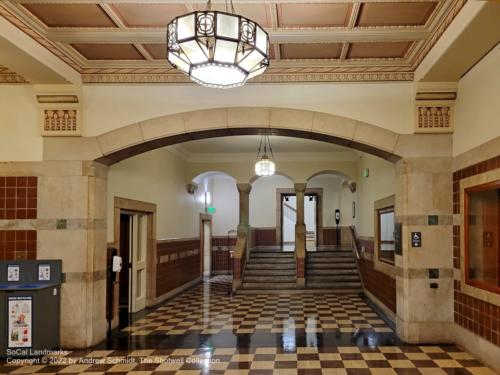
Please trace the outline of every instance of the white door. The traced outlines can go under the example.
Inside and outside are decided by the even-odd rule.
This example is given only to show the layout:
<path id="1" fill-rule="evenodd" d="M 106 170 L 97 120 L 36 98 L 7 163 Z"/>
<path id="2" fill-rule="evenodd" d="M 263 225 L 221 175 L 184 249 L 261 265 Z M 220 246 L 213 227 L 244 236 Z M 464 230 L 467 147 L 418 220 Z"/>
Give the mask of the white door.
<path id="1" fill-rule="evenodd" d="M 211 243 L 210 222 L 208 221 L 204 221 L 203 224 L 203 233 L 204 237 L 203 241 L 204 257 L 203 275 L 206 277 L 209 277 L 211 273 Z"/>
<path id="2" fill-rule="evenodd" d="M 130 312 L 134 313 L 146 308 L 146 275 L 147 236 L 147 214 L 132 214 L 131 237 L 131 251 L 130 258 L 132 262 L 130 282 L 131 284 L 131 300 Z"/>

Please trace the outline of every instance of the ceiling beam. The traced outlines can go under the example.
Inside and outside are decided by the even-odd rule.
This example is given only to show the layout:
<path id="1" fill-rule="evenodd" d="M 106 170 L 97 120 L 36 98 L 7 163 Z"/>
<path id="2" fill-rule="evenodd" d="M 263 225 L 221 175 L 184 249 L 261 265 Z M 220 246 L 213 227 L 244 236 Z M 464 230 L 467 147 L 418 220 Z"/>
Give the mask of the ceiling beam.
<path id="1" fill-rule="evenodd" d="M 0 16 L 0 64 L 19 74 L 32 83 L 68 83 L 81 84 L 81 75 L 66 63 L 4 18 Z"/>
<path id="2" fill-rule="evenodd" d="M 268 30 L 271 43 L 305 43 L 366 42 L 415 41 L 422 40 L 429 36 L 429 32 L 424 27 L 417 27 L 405 28 L 395 27 L 390 28 L 350 29 L 341 28 L 321 29 Z M 153 44 L 164 43 L 166 38 L 166 29 L 153 29 L 135 28 L 133 29 L 110 29 L 92 30 L 78 29 L 78 31 L 60 30 L 50 29 L 46 34 L 47 38 L 55 42 L 72 43 L 149 43 Z"/>
<path id="3" fill-rule="evenodd" d="M 297 3 L 301 4 L 308 3 L 354 3 L 352 2 L 361 3 L 378 3 L 383 2 L 390 3 L 401 2 L 401 0 L 233 0 L 234 3 L 239 4 L 237 3 L 243 4 L 247 3 L 254 4 L 268 4 L 275 3 L 273 4 L 286 3 Z M 138 0 L 52 0 L 48 1 L 34 0 L 7 0 L 12 3 L 39 3 L 44 2 L 54 4 L 93 4 L 98 3 L 102 4 L 121 3 L 138 3 Z M 151 0 L 147 2 L 157 4 L 180 4 L 179 0 Z M 202 0 L 188 0 L 181 3 L 186 4 L 198 4 L 206 2 Z M 405 0 L 405 2 L 412 2 L 416 3 L 421 2 L 433 2 L 436 0 Z M 225 4 L 225 0 L 212 0 L 212 3 L 218 3 Z"/>
<path id="4" fill-rule="evenodd" d="M 416 70 L 415 75 L 416 81 L 453 82 L 457 81 L 496 45 L 500 42 L 500 29 L 499 25 L 500 13 L 500 4 L 495 2 L 475 1 L 466 3 L 461 11 Z"/>

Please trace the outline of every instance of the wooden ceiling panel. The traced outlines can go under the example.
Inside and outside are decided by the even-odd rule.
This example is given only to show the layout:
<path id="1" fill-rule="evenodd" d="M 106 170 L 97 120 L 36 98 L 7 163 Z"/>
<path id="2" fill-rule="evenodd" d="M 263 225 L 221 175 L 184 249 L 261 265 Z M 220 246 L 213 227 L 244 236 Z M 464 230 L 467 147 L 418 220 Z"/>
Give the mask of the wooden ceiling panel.
<path id="1" fill-rule="evenodd" d="M 99 5 L 95 4 L 46 4 L 28 3 L 22 5 L 37 18 L 49 27 L 117 27 L 107 15 Z"/>
<path id="2" fill-rule="evenodd" d="M 278 23 L 279 27 L 326 27 L 347 26 L 351 12 L 352 5 L 348 3 L 339 3 L 335 4 L 277 4 Z"/>
<path id="3" fill-rule="evenodd" d="M 289 44 L 281 44 L 280 49 L 281 59 L 335 59 L 339 58 L 342 44 L 338 43 L 311 43 L 307 44 L 297 43 L 291 43 Z"/>
<path id="4" fill-rule="evenodd" d="M 271 15 L 268 8 L 265 4 L 242 4 L 238 3 L 234 5 L 235 9 L 235 13 L 239 14 L 249 19 L 258 23 L 263 27 L 267 28 L 272 26 L 271 21 Z M 212 4 L 212 10 L 222 11 L 226 12 L 226 6 L 223 4 Z M 193 6 L 194 10 L 201 11 L 206 10 L 206 3 L 201 4 L 197 4 Z"/>
<path id="5" fill-rule="evenodd" d="M 112 4 L 112 8 L 121 19 L 126 26 L 131 27 L 166 27 L 169 22 L 174 18 L 183 14 L 187 13 L 187 9 L 185 5 L 179 4 L 175 5 L 165 4 L 147 4 L 125 3 L 117 3 Z"/>
<path id="6" fill-rule="evenodd" d="M 403 58 L 411 45 L 411 42 L 388 42 L 380 43 L 382 42 L 361 43 L 352 43 L 349 50 L 347 57 L 350 58 Z"/>
<path id="7" fill-rule="evenodd" d="M 85 44 L 81 43 L 79 44 L 71 44 L 72 47 L 89 60 L 144 60 L 144 58 L 140 52 L 131 44 Z"/>
<path id="8" fill-rule="evenodd" d="M 361 7 L 357 26 L 385 26 L 408 25 L 425 25 L 436 6 L 437 2 L 431 1 L 433 2 L 416 2 L 412 3 L 408 2 L 386 3 L 364 3 Z"/>

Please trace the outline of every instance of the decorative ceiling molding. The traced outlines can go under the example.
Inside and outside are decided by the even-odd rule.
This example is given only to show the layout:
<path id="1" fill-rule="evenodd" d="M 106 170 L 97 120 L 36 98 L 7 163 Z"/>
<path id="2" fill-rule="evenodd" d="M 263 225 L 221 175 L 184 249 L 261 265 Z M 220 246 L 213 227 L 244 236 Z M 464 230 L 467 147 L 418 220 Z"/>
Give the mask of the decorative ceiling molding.
<path id="1" fill-rule="evenodd" d="M 406 0 L 405 3 L 435 3 L 435 7 L 423 25 L 408 25 L 359 27 L 358 22 L 364 3 L 399 3 L 403 0 L 236 0 L 234 4 L 265 4 L 266 14 L 269 14 L 268 23 L 274 58 L 265 74 L 250 81 L 257 83 L 311 82 L 402 81 L 411 81 L 415 70 L 463 6 L 467 0 L 442 1 L 420 0 Z M 37 0 L 7 0 L 0 3 L 0 15 L 19 28 L 80 73 L 84 83 L 178 83 L 191 82 L 169 66 L 166 60 L 158 59 L 159 52 L 151 52 L 149 45 L 164 45 L 165 28 L 127 27 L 126 19 L 116 11 L 116 4 L 138 5 L 137 0 L 53 0 L 41 2 Z M 49 27 L 21 4 L 43 4 L 97 4 L 117 27 Z M 345 26 L 339 27 L 279 27 L 276 4 L 335 4 L 339 3 L 351 4 Z M 126 44 L 134 48 L 140 58 L 136 60 L 89 60 L 71 44 Z M 325 43 L 340 43 L 339 55 L 331 59 L 282 59 L 280 45 L 294 44 Z M 379 43 L 380 49 L 387 42 L 408 42 L 408 48 L 395 53 L 403 55 L 397 57 L 369 58 L 351 58 L 349 54 L 353 43 Z M 188 11 L 196 10 L 203 1 L 190 0 L 181 3 Z M 181 4 L 173 0 L 150 0 L 139 5 L 156 4 Z M 9 79 L 15 81 L 20 79 L 10 75 Z M 223 1 L 213 0 L 214 5 Z"/>
<path id="2" fill-rule="evenodd" d="M 13 84 L 28 83 L 28 82 L 25 78 L 18 74 L 2 66 L 0 66 L 0 84 L 7 84 L 5 83 Z"/>

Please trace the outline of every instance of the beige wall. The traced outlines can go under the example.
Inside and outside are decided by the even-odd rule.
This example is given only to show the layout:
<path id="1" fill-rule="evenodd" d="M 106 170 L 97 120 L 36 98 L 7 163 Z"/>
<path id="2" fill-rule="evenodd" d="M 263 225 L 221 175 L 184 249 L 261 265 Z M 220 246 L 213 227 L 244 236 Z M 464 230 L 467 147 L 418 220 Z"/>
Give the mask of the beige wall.
<path id="1" fill-rule="evenodd" d="M 374 236 L 374 215 L 373 213 L 375 201 L 389 196 L 395 194 L 396 181 L 394 164 L 367 154 L 363 154 L 358 161 L 358 169 L 356 178 L 357 184 L 357 201 L 355 225 L 359 236 Z M 363 170 L 369 167 L 369 177 L 363 177 Z"/>
<path id="2" fill-rule="evenodd" d="M 134 123 L 169 114 L 211 108 L 241 106 L 255 106 L 278 107 L 319 111 L 347 117 L 373 124 L 401 133 L 413 133 L 413 91 L 411 82 L 391 83 L 380 82 L 359 84 L 339 83 L 319 84 L 252 84 L 229 90 L 215 90 L 192 84 L 188 85 L 88 85 L 83 88 L 84 100 L 84 135 L 93 136 Z"/>
<path id="3" fill-rule="evenodd" d="M 144 201 L 157 204 L 157 239 L 172 238 L 184 238 L 195 237 L 199 235 L 199 213 L 203 208 L 196 195 L 188 194 L 186 187 L 186 164 L 180 158 L 164 148 L 146 153 L 126 160 L 110 167 L 108 178 L 108 199 L 107 236 L 108 242 L 113 242 L 113 201 L 115 196 Z"/>
<path id="4" fill-rule="evenodd" d="M 294 185 L 293 181 L 285 177 L 277 175 L 269 177 L 262 177 L 253 182 L 250 197 L 250 225 L 253 227 L 276 227 L 276 188 L 282 188 L 293 189 Z"/>
<path id="5" fill-rule="evenodd" d="M 226 236 L 230 230 L 236 230 L 239 222 L 239 194 L 236 185 L 236 181 L 229 177 L 216 176 L 216 177 L 211 178 L 211 184 L 213 200 L 213 205 L 216 209 L 212 222 L 213 236 Z"/>
<path id="6" fill-rule="evenodd" d="M 492 139 L 500 136 L 500 107 L 499 103 L 500 91 L 500 46 L 498 46 L 487 55 L 470 71 L 459 81 L 457 97 L 455 107 L 455 132 L 453 138 L 453 156 L 458 155 L 484 143 Z"/>
<path id="7" fill-rule="evenodd" d="M 31 85 L 0 85 L 0 161 L 38 161 L 42 160 L 42 139 L 40 135 L 39 128 L 37 107 L 33 91 Z"/>

